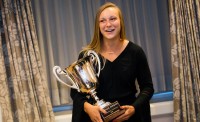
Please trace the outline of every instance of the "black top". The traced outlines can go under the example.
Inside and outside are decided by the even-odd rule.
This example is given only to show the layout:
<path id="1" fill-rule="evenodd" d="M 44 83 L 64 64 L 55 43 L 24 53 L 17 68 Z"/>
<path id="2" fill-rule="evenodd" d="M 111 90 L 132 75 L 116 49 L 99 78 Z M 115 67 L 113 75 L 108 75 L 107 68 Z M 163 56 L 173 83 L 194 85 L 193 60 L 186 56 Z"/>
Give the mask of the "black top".
<path id="1" fill-rule="evenodd" d="M 98 81 L 99 82 L 98 86 L 96 90 L 97 92 L 97 96 L 105 101 L 114 102 L 114 101 L 118 101 L 120 105 L 133 105 L 137 111 L 129 121 L 131 121 L 142 122 L 142 118 L 145 122 L 150 122 L 151 120 L 150 114 L 149 101 L 151 98 L 154 92 L 152 80 L 151 75 L 146 56 L 142 48 L 130 41 L 126 47 L 120 55 L 113 61 L 112 62 L 106 59 L 105 67 L 101 70 L 100 75 Z M 91 103 L 92 103 L 92 99 L 88 100 L 85 94 L 79 93 L 76 90 L 72 89 L 71 92 L 71 96 L 73 100 L 73 112 L 72 121 L 75 122 L 81 122 L 90 121 L 86 119 L 89 119 L 88 115 L 84 112 L 83 107 L 84 102 L 87 101 Z M 139 86 L 140 90 L 140 94 L 136 98 L 135 94 L 137 93 L 135 82 L 137 79 Z M 81 58 L 81 55 L 78 57 Z M 141 108 L 146 107 L 143 109 Z"/>

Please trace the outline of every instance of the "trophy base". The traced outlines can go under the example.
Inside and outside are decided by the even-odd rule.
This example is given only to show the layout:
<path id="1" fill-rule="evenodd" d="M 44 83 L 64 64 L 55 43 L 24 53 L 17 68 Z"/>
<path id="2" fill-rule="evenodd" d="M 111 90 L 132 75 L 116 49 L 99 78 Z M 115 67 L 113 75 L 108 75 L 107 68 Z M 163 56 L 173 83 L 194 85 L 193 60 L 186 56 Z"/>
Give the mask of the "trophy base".
<path id="1" fill-rule="evenodd" d="M 125 112 L 125 110 L 122 110 L 120 107 L 119 103 L 116 101 L 112 103 L 104 108 L 102 108 L 108 112 L 105 114 L 101 114 L 102 118 L 104 121 L 104 122 L 108 122 L 114 119 L 119 116 Z"/>

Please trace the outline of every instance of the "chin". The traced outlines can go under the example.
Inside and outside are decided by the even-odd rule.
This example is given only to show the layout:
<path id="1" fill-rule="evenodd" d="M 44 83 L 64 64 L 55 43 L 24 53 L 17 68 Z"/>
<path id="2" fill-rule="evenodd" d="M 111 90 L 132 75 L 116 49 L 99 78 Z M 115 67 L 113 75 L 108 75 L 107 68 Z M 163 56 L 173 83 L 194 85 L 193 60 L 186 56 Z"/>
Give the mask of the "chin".
<path id="1" fill-rule="evenodd" d="M 112 39 L 116 38 L 116 36 L 110 35 L 108 36 L 103 36 L 107 39 Z"/>

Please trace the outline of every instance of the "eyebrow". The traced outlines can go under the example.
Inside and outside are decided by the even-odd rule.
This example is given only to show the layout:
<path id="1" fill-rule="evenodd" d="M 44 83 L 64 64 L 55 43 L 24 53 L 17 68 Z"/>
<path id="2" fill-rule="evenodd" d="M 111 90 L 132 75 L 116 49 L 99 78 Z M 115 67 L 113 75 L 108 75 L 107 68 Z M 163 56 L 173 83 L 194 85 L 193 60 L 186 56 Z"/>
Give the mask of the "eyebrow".
<path id="1" fill-rule="evenodd" d="M 113 18 L 117 18 L 117 16 L 113 16 L 113 15 L 108 18 L 110 18 L 115 17 Z M 100 18 L 99 19 L 99 20 L 103 19 L 107 19 L 104 17 Z"/>

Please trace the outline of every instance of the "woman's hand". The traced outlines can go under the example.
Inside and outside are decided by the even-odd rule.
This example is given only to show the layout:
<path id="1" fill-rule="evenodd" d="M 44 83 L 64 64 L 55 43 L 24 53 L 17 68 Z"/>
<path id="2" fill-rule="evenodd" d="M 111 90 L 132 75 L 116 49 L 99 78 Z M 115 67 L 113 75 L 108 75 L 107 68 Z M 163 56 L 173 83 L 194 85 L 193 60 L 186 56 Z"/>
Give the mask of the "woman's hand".
<path id="1" fill-rule="evenodd" d="M 103 122 L 103 120 L 101 118 L 100 112 L 104 113 L 105 115 L 106 111 L 98 106 L 91 105 L 90 103 L 86 102 L 84 104 L 84 110 L 89 116 L 92 121 L 93 122 Z"/>
<path id="2" fill-rule="evenodd" d="M 121 109 L 125 109 L 125 113 L 121 115 L 112 121 L 113 122 L 121 122 L 129 119 L 135 112 L 135 108 L 133 106 L 129 105 L 125 105 L 120 107 Z"/>

